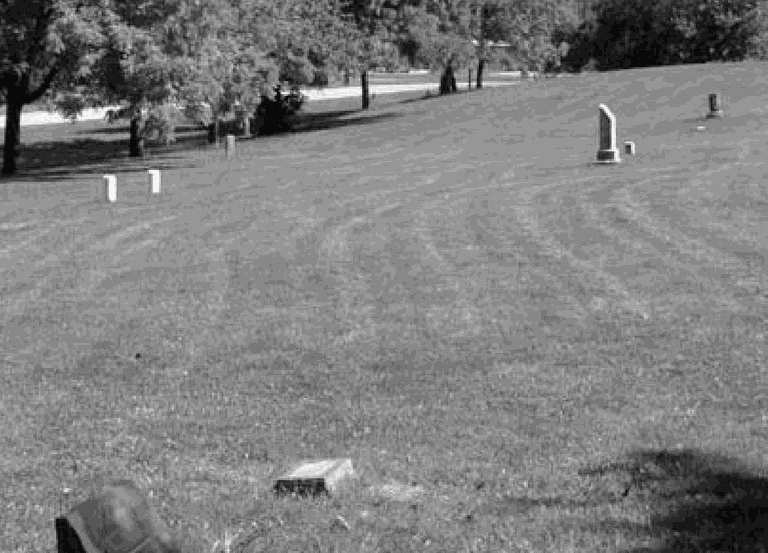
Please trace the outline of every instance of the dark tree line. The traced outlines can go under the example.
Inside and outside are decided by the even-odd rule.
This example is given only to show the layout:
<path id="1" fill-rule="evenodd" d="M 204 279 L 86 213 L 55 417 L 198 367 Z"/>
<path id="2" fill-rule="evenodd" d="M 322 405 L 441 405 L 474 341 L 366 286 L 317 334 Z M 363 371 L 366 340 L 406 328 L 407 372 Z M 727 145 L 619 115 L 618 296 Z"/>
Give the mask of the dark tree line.
<path id="1" fill-rule="evenodd" d="M 765 58 L 766 36 L 765 1 L 756 0 L 598 0 L 592 7 L 592 17 L 578 26 L 563 27 L 557 30 L 555 39 L 568 44 L 568 51 L 563 60 L 564 67 L 571 71 L 579 71 L 585 68 L 604 70 L 717 61 L 740 61 L 750 57 Z"/>

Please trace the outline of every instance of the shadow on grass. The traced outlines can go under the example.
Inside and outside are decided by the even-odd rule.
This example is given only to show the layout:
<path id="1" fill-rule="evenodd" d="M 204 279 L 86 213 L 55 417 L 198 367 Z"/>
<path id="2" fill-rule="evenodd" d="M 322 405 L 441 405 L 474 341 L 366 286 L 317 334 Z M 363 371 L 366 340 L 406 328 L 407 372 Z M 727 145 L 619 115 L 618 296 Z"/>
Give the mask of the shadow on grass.
<path id="1" fill-rule="evenodd" d="M 206 143 L 199 136 L 180 137 L 175 145 L 148 148 L 146 157 L 140 158 L 129 157 L 128 140 L 110 141 L 91 139 L 58 140 L 49 142 L 41 142 L 23 146 L 18 160 L 19 172 L 8 179 L 16 181 L 46 181 L 64 179 L 80 173 L 85 173 L 99 170 L 114 173 L 128 172 L 143 168 L 151 161 L 153 167 L 164 170 L 192 166 L 189 156 L 169 156 L 168 154 L 191 150 L 193 146 Z"/>
<path id="2" fill-rule="evenodd" d="M 148 144 L 144 158 L 131 158 L 128 154 L 128 126 L 95 126 L 91 128 L 70 130 L 69 125 L 58 125 L 39 130 L 41 135 L 49 134 L 45 137 L 22 145 L 18 162 L 18 173 L 4 180 L 25 181 L 47 181 L 64 179 L 76 174 L 96 171 L 127 172 L 144 168 L 151 160 L 152 168 L 168 169 L 194 166 L 196 162 L 190 154 L 194 151 L 222 147 L 208 143 L 206 130 L 187 125 L 177 128 L 176 143 L 166 146 Z M 362 110 L 339 110 L 314 113 L 303 113 L 299 116 L 294 133 L 325 130 L 372 123 L 400 117 L 399 113 L 385 113 L 347 118 L 346 117 Z M 124 133 L 125 139 L 103 139 L 98 136 L 112 136 Z M 62 138 L 51 140 L 46 138 L 54 131 L 64 131 L 57 134 Z M 176 156 L 176 163 L 168 154 L 187 154 Z"/>
<path id="3" fill-rule="evenodd" d="M 82 129 L 78 130 L 73 134 L 80 135 L 123 135 L 128 136 L 130 131 L 130 124 L 121 122 L 106 127 L 94 129 Z M 185 133 L 194 133 L 207 132 L 204 127 L 192 125 L 180 125 L 176 127 L 176 134 Z"/>
<path id="4" fill-rule="evenodd" d="M 399 102 L 401 104 L 407 104 L 435 99 L 443 97 L 438 94 L 433 94 L 425 94 L 419 97 L 406 99 Z"/>
<path id="5" fill-rule="evenodd" d="M 604 479 L 618 478 L 623 483 L 617 497 L 624 502 L 646 505 L 650 508 L 650 526 L 640 525 L 628 529 L 626 520 L 605 520 L 597 530 L 610 535 L 618 531 L 640 537 L 652 537 L 663 542 L 659 547 L 645 547 L 633 549 L 633 553 L 659 553 L 669 551 L 703 552 L 708 551 L 765 551 L 768 546 L 768 479 L 737 460 L 722 455 L 694 450 L 667 451 L 663 450 L 646 450 L 633 453 L 624 461 L 608 464 L 579 472 L 583 476 Z"/>
<path id="6" fill-rule="evenodd" d="M 442 98 L 447 98 L 474 93 L 478 91 L 485 91 L 490 90 L 490 87 L 477 89 L 473 84 L 473 88 L 469 89 L 460 89 L 453 93 L 442 95 L 437 92 L 427 92 L 420 96 L 399 101 L 398 104 L 407 104 Z"/>
<path id="7" fill-rule="evenodd" d="M 369 124 L 396 118 L 402 117 L 402 114 L 392 113 L 384 113 L 373 115 L 367 115 L 341 119 L 353 113 L 366 113 L 362 110 L 342 110 L 340 111 L 314 113 L 300 113 L 293 131 L 295 133 L 307 132 L 332 129 L 350 126 Z"/>
<path id="8" fill-rule="evenodd" d="M 624 459 L 578 470 L 579 478 L 573 481 L 574 489 L 536 498 L 508 496 L 484 507 L 488 513 L 500 516 L 532 516 L 544 508 L 585 514 L 577 518 L 582 532 L 611 539 L 617 535 L 628 544 L 653 543 L 653 546 L 628 547 L 621 550 L 631 553 L 703 552 L 768 552 L 768 477 L 758 469 L 724 455 L 696 450 L 642 450 L 627 455 Z M 606 512 L 621 513 L 615 518 L 603 518 Z M 564 514 L 561 524 L 567 524 L 569 516 Z"/>

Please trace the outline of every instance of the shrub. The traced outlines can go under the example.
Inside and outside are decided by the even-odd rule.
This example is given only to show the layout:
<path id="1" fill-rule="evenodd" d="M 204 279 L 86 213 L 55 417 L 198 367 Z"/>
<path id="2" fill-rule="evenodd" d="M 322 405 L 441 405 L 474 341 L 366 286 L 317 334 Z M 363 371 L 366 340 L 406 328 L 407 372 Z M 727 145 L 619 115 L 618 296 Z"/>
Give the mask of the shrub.
<path id="1" fill-rule="evenodd" d="M 279 84 L 275 89 L 275 97 L 271 98 L 263 96 L 255 114 L 257 120 L 256 125 L 259 134 L 270 134 L 292 130 L 295 122 L 295 114 L 302 109 L 303 104 L 306 100 L 306 96 L 302 95 L 297 87 L 292 87 L 289 94 L 283 95 Z"/>
<path id="2" fill-rule="evenodd" d="M 55 100 L 55 105 L 56 109 L 63 118 L 70 119 L 73 124 L 74 124 L 85 108 L 85 101 L 79 94 L 65 94 Z"/>
<path id="3" fill-rule="evenodd" d="M 175 129 L 179 122 L 181 117 L 181 113 L 178 108 L 170 104 L 161 104 L 150 109 L 144 124 L 144 136 L 157 141 L 162 144 L 169 145 L 175 142 Z"/>
<path id="4" fill-rule="evenodd" d="M 201 102 L 193 102 L 186 105 L 184 109 L 184 116 L 188 119 L 203 127 L 209 127 L 213 120 L 211 107 L 207 103 Z"/>
<path id="5" fill-rule="evenodd" d="M 220 119 L 219 122 L 218 133 L 218 137 L 221 138 L 231 134 L 236 136 L 240 136 L 244 134 L 242 122 L 235 119 L 225 120 Z M 215 123 L 211 123 L 208 127 L 208 140 L 210 144 L 216 142 L 216 136 Z"/>

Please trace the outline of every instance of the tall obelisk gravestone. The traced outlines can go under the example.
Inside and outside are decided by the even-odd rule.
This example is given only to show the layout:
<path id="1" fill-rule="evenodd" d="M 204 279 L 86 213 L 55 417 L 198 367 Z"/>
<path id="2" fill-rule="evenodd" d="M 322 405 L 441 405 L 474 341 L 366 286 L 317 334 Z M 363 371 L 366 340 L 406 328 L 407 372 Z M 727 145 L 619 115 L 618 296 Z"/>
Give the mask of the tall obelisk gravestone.
<path id="1" fill-rule="evenodd" d="M 615 117 L 608 107 L 603 104 L 599 104 L 598 127 L 598 140 L 597 163 L 608 164 L 620 163 L 620 154 L 617 148 L 616 127 Z"/>

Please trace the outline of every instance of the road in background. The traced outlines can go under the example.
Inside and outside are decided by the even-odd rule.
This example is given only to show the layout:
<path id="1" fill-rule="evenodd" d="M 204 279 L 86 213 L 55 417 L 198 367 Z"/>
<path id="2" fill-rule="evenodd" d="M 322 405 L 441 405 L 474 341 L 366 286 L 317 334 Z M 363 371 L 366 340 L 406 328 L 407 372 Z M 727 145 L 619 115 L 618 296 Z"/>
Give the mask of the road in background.
<path id="1" fill-rule="evenodd" d="M 407 84 L 394 84 L 415 76 L 417 79 L 424 76 L 419 74 L 400 77 L 395 74 L 374 74 L 369 89 L 372 95 L 392 94 L 400 92 L 425 91 L 438 92 L 439 85 L 431 79 L 426 82 Z M 302 93 L 308 97 L 309 101 L 318 100 L 353 98 L 361 95 L 361 86 L 357 84 L 352 86 L 348 86 L 302 89 Z M 50 113 L 46 111 L 22 112 L 21 127 L 46 124 L 67 123 L 71 121 L 55 113 Z M 493 87 L 514 85 L 520 83 L 519 72 L 490 73 L 489 78 L 498 78 L 511 77 L 516 80 L 489 80 L 484 82 L 484 87 Z M 103 119 L 108 109 L 116 109 L 117 105 L 110 107 L 84 110 L 78 121 L 86 121 Z M 465 90 L 468 84 L 466 79 L 463 80 L 457 76 L 457 87 L 461 90 Z M 4 114 L 0 118 L 0 128 L 5 128 L 5 119 Z M 377 81 L 388 81 L 392 84 L 377 84 Z"/>

